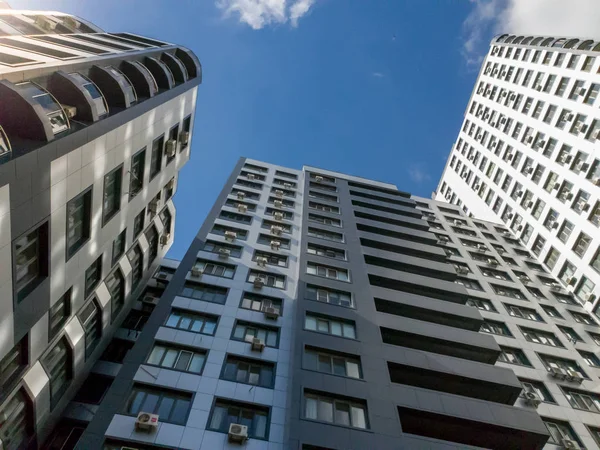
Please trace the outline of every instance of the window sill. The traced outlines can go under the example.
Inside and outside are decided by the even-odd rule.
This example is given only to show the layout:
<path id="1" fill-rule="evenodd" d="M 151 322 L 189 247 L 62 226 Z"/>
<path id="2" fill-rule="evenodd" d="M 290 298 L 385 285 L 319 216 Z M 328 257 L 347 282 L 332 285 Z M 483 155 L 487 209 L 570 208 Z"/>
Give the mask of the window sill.
<path id="1" fill-rule="evenodd" d="M 266 432 L 267 436 L 263 438 L 261 437 L 255 437 L 250 435 L 248 436 L 248 440 L 250 440 L 269 441 L 269 431 Z M 228 431 L 220 430 L 221 429 L 216 429 L 208 428 L 207 426 L 206 430 L 223 434 L 228 434 Z M 212 417 L 212 413 L 211 411 L 211 415 Z"/>
<path id="2" fill-rule="evenodd" d="M 340 307 L 351 310 L 355 310 L 356 309 L 354 305 L 346 306 L 341 304 L 337 304 L 329 302 L 325 302 L 315 299 L 310 299 L 305 297 L 304 299 L 308 301 L 312 301 L 316 302 L 320 304 L 325 304 L 333 306 Z"/>
<path id="3" fill-rule="evenodd" d="M 328 336 L 339 338 L 360 342 L 357 338 L 353 338 L 342 336 L 332 334 L 309 329 L 303 328 L 304 331 L 312 332 L 323 335 Z"/>
<path id="4" fill-rule="evenodd" d="M 321 421 L 304 417 L 302 417 L 301 420 L 308 422 L 324 425 L 334 426 L 337 427 L 348 430 L 355 431 L 370 433 L 374 433 L 373 431 L 367 428 L 361 428 L 343 425 L 330 422 Z"/>
<path id="5" fill-rule="evenodd" d="M 232 336 L 230 339 L 231 341 L 240 342 L 247 344 L 252 345 L 252 343 L 253 342 L 242 339 L 239 339 Z M 265 344 L 265 348 L 279 349 L 278 348 L 278 343 L 277 346 L 270 346 Z M 257 351 L 256 351 L 256 353 L 261 353 Z"/>

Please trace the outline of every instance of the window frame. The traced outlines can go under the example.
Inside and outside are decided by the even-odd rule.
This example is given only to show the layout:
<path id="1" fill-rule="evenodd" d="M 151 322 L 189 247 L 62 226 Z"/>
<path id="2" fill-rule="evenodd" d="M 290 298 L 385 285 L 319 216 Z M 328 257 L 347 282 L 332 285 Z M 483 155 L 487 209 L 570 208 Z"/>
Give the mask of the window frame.
<path id="1" fill-rule="evenodd" d="M 14 240 L 12 246 L 12 263 L 13 277 L 14 295 L 16 303 L 20 303 L 38 287 L 49 275 L 49 264 L 50 260 L 49 251 L 50 250 L 49 243 L 50 236 L 49 231 L 49 220 L 35 226 Z M 19 266 L 23 264 L 19 257 L 28 249 L 34 245 L 35 247 L 35 256 L 28 258 L 24 265 L 28 268 L 35 263 L 35 276 L 29 279 L 25 282 L 17 279 L 19 271 Z M 27 240 L 25 247 L 17 248 L 21 240 Z M 29 238 L 35 234 L 34 239 Z"/>
<path id="2" fill-rule="evenodd" d="M 68 201 L 66 207 L 66 261 L 70 260 L 91 238 L 91 216 L 93 200 L 93 184 Z M 76 241 L 71 241 L 69 237 L 70 231 L 75 225 L 70 225 L 70 218 L 79 208 L 70 211 L 71 208 L 76 208 L 72 205 L 82 200 L 82 204 L 80 207 L 82 210 L 81 226 L 82 230 L 81 234 Z"/>
<path id="3" fill-rule="evenodd" d="M 102 227 L 106 226 L 121 210 L 122 198 L 123 164 L 121 164 L 109 172 L 104 176 L 103 181 L 102 213 Z M 114 191 L 110 195 L 110 197 L 114 197 L 113 201 L 114 205 L 112 209 L 107 211 L 107 199 L 109 196 L 107 193 L 107 183 L 111 180 L 109 179 L 116 175 L 116 177 L 112 182 L 111 186 L 114 186 Z"/>

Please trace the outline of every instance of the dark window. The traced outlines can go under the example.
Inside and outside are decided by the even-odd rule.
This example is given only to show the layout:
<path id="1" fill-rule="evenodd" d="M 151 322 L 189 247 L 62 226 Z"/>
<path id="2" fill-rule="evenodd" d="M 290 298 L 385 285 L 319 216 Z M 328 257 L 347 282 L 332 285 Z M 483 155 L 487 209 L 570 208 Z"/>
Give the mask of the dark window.
<path id="1" fill-rule="evenodd" d="M 14 248 L 15 278 L 15 289 L 17 293 L 17 301 L 21 301 L 39 285 L 48 275 L 48 262 L 49 258 L 48 245 L 48 222 L 27 233 L 15 241 Z"/>
<path id="2" fill-rule="evenodd" d="M 305 319 L 305 329 L 308 330 L 351 339 L 356 339 L 356 328 L 354 322 L 332 317 L 317 315 L 307 312 Z"/>
<path id="3" fill-rule="evenodd" d="M 112 257 L 111 266 L 115 265 L 120 258 L 124 254 L 126 245 L 126 229 L 121 232 L 113 242 L 112 249 Z"/>
<path id="4" fill-rule="evenodd" d="M 160 136 L 160 137 L 154 140 L 152 144 L 151 158 L 150 167 L 150 179 L 152 179 L 161 171 L 162 165 L 162 158 L 164 143 L 164 136 Z"/>
<path id="5" fill-rule="evenodd" d="M 214 335 L 216 329 L 218 318 L 215 316 L 199 314 L 176 309 L 171 311 L 171 312 L 166 322 L 165 326 L 208 335 Z"/>
<path id="6" fill-rule="evenodd" d="M 267 388 L 273 388 L 275 378 L 274 374 L 275 370 L 274 364 L 264 361 L 257 360 L 228 355 L 222 373 L 221 378 L 225 380 L 259 386 Z"/>
<path id="7" fill-rule="evenodd" d="M 254 253 L 252 260 L 257 262 L 261 265 L 272 265 L 276 266 L 287 267 L 288 263 L 288 257 L 284 255 L 276 254 L 257 250 Z"/>
<path id="8" fill-rule="evenodd" d="M 525 379 L 519 379 L 523 387 L 523 394 L 528 393 L 533 393 L 538 395 L 543 402 L 552 403 L 556 403 L 554 399 L 549 391 L 542 382 L 538 381 L 531 380 Z"/>
<path id="9" fill-rule="evenodd" d="M 576 442 L 578 446 L 582 445 L 579 440 L 577 436 L 571 427 L 567 422 L 560 421 L 552 419 L 548 419 L 541 417 L 550 435 L 550 439 L 546 442 L 549 444 L 553 444 L 562 445 L 564 440 L 570 440 Z"/>
<path id="10" fill-rule="evenodd" d="M 114 338 L 108 345 L 101 357 L 98 359 L 102 360 L 122 364 L 125 357 L 128 352 L 133 346 L 135 342 L 133 341 L 116 338 Z"/>
<path id="11" fill-rule="evenodd" d="M 315 392 L 311 391 L 304 391 L 304 417 L 307 419 L 330 423 L 338 425 L 356 428 L 365 429 L 369 428 L 366 403 L 362 400 L 334 397 L 326 393 Z"/>
<path id="12" fill-rule="evenodd" d="M 0 385 L 2 389 L 0 392 L 0 399 L 4 398 L 4 394 L 8 393 L 13 384 L 28 364 L 28 346 L 27 335 L 22 340 L 13 347 L 0 361 Z"/>
<path id="13" fill-rule="evenodd" d="M 209 285 L 201 283 L 197 283 L 189 281 L 186 281 L 179 295 L 195 299 L 214 303 L 223 304 L 225 303 L 227 296 L 228 289 L 223 287 Z"/>
<path id="14" fill-rule="evenodd" d="M 504 305 L 508 312 L 511 316 L 529 320 L 540 322 L 544 322 L 541 316 L 536 310 L 529 308 L 517 306 L 516 305 L 504 304 Z"/>
<path id="15" fill-rule="evenodd" d="M 183 121 L 183 125 L 182 129 L 183 133 L 188 133 L 185 138 L 181 140 L 181 147 L 180 151 L 187 147 L 189 142 L 189 134 L 191 130 L 191 116 L 187 116 Z"/>
<path id="16" fill-rule="evenodd" d="M 194 373 L 201 374 L 203 369 L 206 358 L 206 352 L 194 350 L 186 348 L 178 348 L 160 343 L 156 343 L 153 348 L 147 360 L 147 364 L 155 365 L 166 368 Z"/>
<path id="17" fill-rule="evenodd" d="M 600 395 L 592 392 L 588 392 L 574 389 L 566 387 L 561 387 L 566 397 L 573 408 L 587 411 L 596 413 L 600 413 Z"/>
<path id="18" fill-rule="evenodd" d="M 500 346 L 501 352 L 498 358 L 498 361 L 513 364 L 527 366 L 531 367 L 531 364 L 525 354 L 521 349 L 508 347 Z"/>
<path id="19" fill-rule="evenodd" d="M 589 378 L 577 362 L 573 360 L 556 357 L 551 355 L 539 354 L 540 359 L 546 368 L 549 372 L 554 369 L 561 369 L 564 371 L 577 372 L 580 376 L 584 378 L 589 379 Z"/>
<path id="20" fill-rule="evenodd" d="M 161 422 L 171 423 L 181 425 L 185 425 L 191 407 L 192 395 L 187 393 L 176 391 L 171 391 L 164 389 L 158 389 L 142 385 L 135 385 L 132 390 L 126 405 L 124 413 L 135 416 L 142 412 L 154 414 L 159 414 Z"/>
<path id="21" fill-rule="evenodd" d="M 285 172 L 278 170 L 276 170 L 275 174 L 279 176 L 286 177 L 286 178 L 297 179 L 297 175 L 291 173 Z"/>
<path id="22" fill-rule="evenodd" d="M 132 284 L 131 291 L 135 290 L 139 284 L 143 276 L 143 254 L 138 244 L 134 246 L 134 247 L 127 252 L 127 256 L 132 268 Z"/>
<path id="23" fill-rule="evenodd" d="M 272 288 L 285 289 L 286 277 L 283 275 L 255 270 L 251 269 L 248 275 L 247 282 L 252 283 L 257 287 L 267 286 Z"/>
<path id="24" fill-rule="evenodd" d="M 219 217 L 220 218 L 226 220 L 228 220 L 238 222 L 246 224 L 250 224 L 252 221 L 252 217 L 241 214 L 235 213 L 228 211 L 221 211 Z"/>
<path id="25" fill-rule="evenodd" d="M 216 253 L 225 257 L 233 257 L 240 258 L 242 251 L 242 247 L 227 244 L 214 241 L 207 241 L 204 246 L 202 250 L 213 253 Z"/>
<path id="26" fill-rule="evenodd" d="M 5 450 L 15 450 L 23 448 L 22 443 L 24 444 L 27 437 L 29 436 L 32 425 L 33 418 L 32 411 L 27 396 L 23 390 L 19 390 L 4 406 L 0 411 L 0 417 L 4 418 L 0 426 L 0 434 Z M 2 384 L 3 389 L 6 385 Z"/>
<path id="27" fill-rule="evenodd" d="M 360 358 L 355 356 L 314 347 L 306 347 L 304 354 L 303 365 L 304 369 L 317 371 L 340 376 L 362 379 L 362 371 Z"/>
<path id="28" fill-rule="evenodd" d="M 111 296 L 111 317 L 113 321 L 116 318 L 124 305 L 125 299 L 125 281 L 121 270 L 118 268 L 107 277 L 106 281 L 106 285 L 108 289 Z"/>
<path id="29" fill-rule="evenodd" d="M 305 293 L 305 298 L 309 300 L 313 300 L 349 308 L 353 308 L 354 306 L 352 299 L 352 295 L 350 293 L 314 285 L 307 285 Z"/>
<path id="30" fill-rule="evenodd" d="M 597 357 L 594 353 L 586 351 L 581 350 L 577 350 L 581 356 L 586 362 L 589 365 L 596 368 L 600 367 L 600 358 Z"/>
<path id="31" fill-rule="evenodd" d="M 72 289 L 69 289 L 61 298 L 50 307 L 49 314 L 49 339 L 53 338 L 62 328 L 70 316 L 71 312 L 71 303 Z"/>
<path id="32" fill-rule="evenodd" d="M 101 280 L 102 276 L 102 256 L 100 256 L 89 266 L 85 273 L 85 286 L 84 295 L 86 299 L 93 291 L 97 287 Z"/>
<path id="33" fill-rule="evenodd" d="M 207 429 L 219 432 L 228 433 L 231 424 L 236 424 L 243 425 L 248 427 L 248 434 L 250 438 L 268 440 L 269 409 L 252 404 L 247 404 L 218 399 L 213 406 Z"/>
<path id="34" fill-rule="evenodd" d="M 113 378 L 95 373 L 91 373 L 84 382 L 82 386 L 73 399 L 73 401 L 78 402 L 96 405 L 100 404 L 100 403 L 113 382 Z"/>
<path id="35" fill-rule="evenodd" d="M 573 343 L 580 342 L 584 342 L 580 335 L 573 329 L 569 327 L 560 325 L 557 325 L 557 328 L 566 336 L 569 341 Z"/>
<path id="36" fill-rule="evenodd" d="M 526 340 L 536 343 L 546 345 L 557 347 L 564 347 L 560 340 L 551 332 L 523 327 L 519 327 L 522 333 Z"/>
<path id="37" fill-rule="evenodd" d="M 92 192 L 91 187 L 67 203 L 67 259 L 70 259 L 84 244 L 90 238 L 91 218 Z"/>
<path id="38" fill-rule="evenodd" d="M 136 331 L 136 332 L 141 331 L 144 327 L 149 317 L 150 312 L 141 310 L 131 309 L 127 316 L 124 320 L 121 326 L 123 328 L 129 330 L 128 335 L 131 335 L 131 332 Z"/>
<path id="39" fill-rule="evenodd" d="M 51 408 L 54 408 L 68 387 L 72 376 L 72 351 L 66 338 L 63 338 L 51 349 L 47 355 L 42 358 L 41 362 L 50 380 L 50 396 Z"/>
<path id="40" fill-rule="evenodd" d="M 133 199 L 142 189 L 144 184 L 144 176 L 145 158 L 146 148 L 144 148 L 132 156 L 131 163 L 130 175 L 129 190 L 129 200 Z"/>
<path id="41" fill-rule="evenodd" d="M 214 262 L 209 260 L 198 259 L 191 270 L 196 270 L 200 272 L 200 275 L 207 275 L 226 278 L 232 279 L 235 273 L 235 266 L 227 264 Z"/>
<path id="42" fill-rule="evenodd" d="M 513 336 L 506 324 L 502 322 L 493 321 L 488 319 L 484 319 L 484 321 L 481 326 L 480 331 L 482 332 L 504 336 L 512 337 Z"/>
<path id="43" fill-rule="evenodd" d="M 278 337 L 279 333 L 277 328 L 263 326 L 263 325 L 242 321 L 238 321 L 235 326 L 233 332 L 232 339 L 235 340 L 247 342 L 251 342 L 255 338 L 259 339 L 268 347 L 278 348 Z"/>
<path id="44" fill-rule="evenodd" d="M 32 43 L 9 38 L 3 39 L 3 44 L 9 47 L 13 47 L 18 49 L 32 52 L 55 58 L 62 60 L 81 57 L 81 56 L 75 54 L 57 50 L 44 45 L 39 45 Z M 7 21 L 7 17 L 11 17 L 9 16 L 3 15 L 3 21 Z M 37 30 L 30 34 L 40 34 Z"/>
<path id="45" fill-rule="evenodd" d="M 282 300 L 277 298 L 269 297 L 252 293 L 244 292 L 241 303 L 240 308 L 247 309 L 257 311 L 264 311 L 268 308 L 272 308 L 276 311 L 278 315 L 281 315 L 282 304 Z"/>
<path id="46" fill-rule="evenodd" d="M 142 231 L 144 227 L 145 219 L 145 207 L 141 212 L 136 215 L 134 219 L 133 230 L 133 239 L 136 239 L 138 236 Z"/>
<path id="47" fill-rule="evenodd" d="M 563 318 L 556 308 L 552 307 L 553 306 L 541 305 L 542 309 L 551 317 L 554 318 L 563 319 Z"/>
<path id="48" fill-rule="evenodd" d="M 289 249 L 291 245 L 291 239 L 283 238 L 279 236 L 266 235 L 261 233 L 257 239 L 257 243 L 262 245 L 266 245 L 270 246 L 274 250 L 278 248 L 281 249 Z"/>
<path id="49" fill-rule="evenodd" d="M 51 435 L 43 446 L 43 450 L 73 450 L 76 446 L 80 438 L 84 432 L 87 424 L 86 423 L 70 419 L 61 419 L 54 429 Z"/>
<path id="50" fill-rule="evenodd" d="M 103 207 L 103 226 L 113 217 L 117 214 L 120 209 L 121 200 L 122 178 L 122 171 L 123 167 L 122 165 L 107 174 L 104 178 Z"/>
<path id="51" fill-rule="evenodd" d="M 474 307 L 478 309 L 487 311 L 492 312 L 497 312 L 497 310 L 494 306 L 492 302 L 486 299 L 482 299 L 471 297 L 467 300 L 466 305 L 469 306 Z"/>
<path id="52" fill-rule="evenodd" d="M 171 214 L 168 208 L 166 207 L 160 212 L 159 216 L 164 226 L 164 232 L 167 233 L 167 234 L 171 232 Z"/>
<path id="53" fill-rule="evenodd" d="M 312 227 L 308 227 L 308 236 L 329 240 L 340 242 L 343 242 L 343 236 L 341 233 L 331 232 L 324 230 Z"/>
<path id="54" fill-rule="evenodd" d="M 84 330 L 85 340 L 85 352 L 86 360 L 91 355 L 100 340 L 102 331 L 102 318 L 101 311 L 95 300 L 92 300 L 82 309 L 78 316 Z"/>
<path id="55" fill-rule="evenodd" d="M 145 233 L 149 246 L 148 269 L 156 258 L 158 254 L 159 237 L 155 226 L 153 224 Z"/>
<path id="56" fill-rule="evenodd" d="M 311 243 L 308 243 L 307 249 L 307 253 L 320 256 L 336 259 L 342 260 L 346 260 L 346 255 L 345 250 L 329 247 L 324 246 Z"/>

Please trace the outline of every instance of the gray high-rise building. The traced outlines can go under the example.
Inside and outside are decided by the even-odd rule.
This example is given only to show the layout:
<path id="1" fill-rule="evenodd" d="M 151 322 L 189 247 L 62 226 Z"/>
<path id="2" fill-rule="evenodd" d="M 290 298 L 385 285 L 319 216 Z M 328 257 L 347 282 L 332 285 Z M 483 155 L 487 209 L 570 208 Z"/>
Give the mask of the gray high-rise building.
<path id="1" fill-rule="evenodd" d="M 515 449 L 599 448 L 600 442 L 598 381 L 600 330 L 588 314 L 502 225 L 469 218 L 457 208 L 434 200 L 414 197 L 390 184 L 311 167 L 296 170 L 243 158 L 237 164 L 182 261 L 157 272 L 154 281 L 166 286 L 153 310 L 130 340 L 134 343 L 104 390 L 77 448 L 111 448 L 220 450 L 224 449 L 311 450 L 461 449 L 470 448 Z"/>
<path id="2" fill-rule="evenodd" d="M 172 243 L 175 214 L 172 197 L 176 189 L 178 172 L 189 158 L 197 88 L 201 80 L 201 66 L 196 56 L 188 49 L 167 42 L 128 33 L 108 33 L 83 19 L 59 12 L 11 10 L 3 1 L 0 7 L 0 449 L 9 450 L 39 448 L 97 360 Z"/>

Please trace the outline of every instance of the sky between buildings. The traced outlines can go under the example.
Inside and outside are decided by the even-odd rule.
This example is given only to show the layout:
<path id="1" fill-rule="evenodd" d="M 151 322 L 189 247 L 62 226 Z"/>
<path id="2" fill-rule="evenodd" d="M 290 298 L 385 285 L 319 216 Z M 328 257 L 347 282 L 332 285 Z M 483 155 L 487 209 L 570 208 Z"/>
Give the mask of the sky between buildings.
<path id="1" fill-rule="evenodd" d="M 203 66 L 203 83 L 199 88 L 191 159 L 181 173 L 175 204 L 177 209 L 175 242 L 168 256 L 181 259 L 240 155 L 295 168 L 306 164 L 393 183 L 401 189 L 424 197 L 432 194 L 458 132 L 482 58 L 494 33 L 509 28 L 514 32 L 598 36 L 600 19 L 599 0 L 569 0 L 569 10 L 564 0 L 102 0 L 10 0 L 14 9 L 51 9 L 78 15 L 111 32 L 131 32 L 187 46 L 199 56 Z"/>

